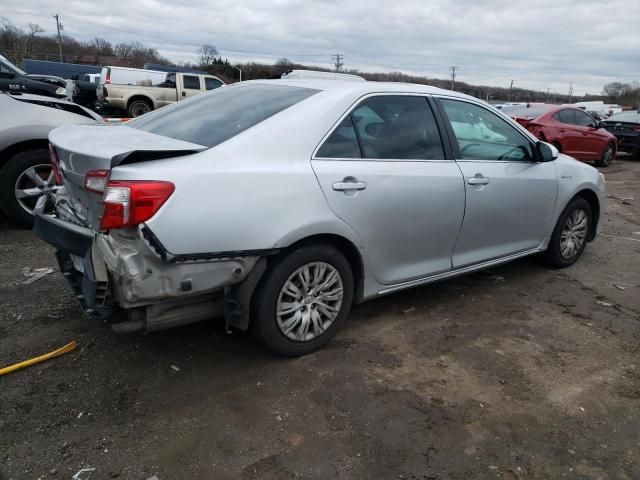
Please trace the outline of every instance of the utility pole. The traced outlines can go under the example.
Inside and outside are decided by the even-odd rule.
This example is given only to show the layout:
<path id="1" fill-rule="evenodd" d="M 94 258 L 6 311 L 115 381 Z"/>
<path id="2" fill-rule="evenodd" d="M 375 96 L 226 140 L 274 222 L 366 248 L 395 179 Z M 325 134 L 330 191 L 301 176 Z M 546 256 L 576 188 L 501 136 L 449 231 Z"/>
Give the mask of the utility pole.
<path id="1" fill-rule="evenodd" d="M 456 70 L 460 67 L 455 66 L 451 66 L 450 68 L 451 76 L 451 90 L 454 91 L 455 89 L 455 82 Z"/>
<path id="2" fill-rule="evenodd" d="M 332 59 L 334 62 L 336 71 L 340 71 L 343 65 L 344 65 L 343 60 L 344 56 L 338 53 L 334 54 L 336 55 L 332 55 Z"/>
<path id="3" fill-rule="evenodd" d="M 509 93 L 508 101 L 510 102 L 512 98 L 512 94 L 513 88 L 514 80 L 512 79 L 510 84 Z"/>
<path id="4" fill-rule="evenodd" d="M 546 96 L 546 103 L 550 102 L 549 101 L 549 97 L 550 89 L 548 86 Z"/>
<path id="5" fill-rule="evenodd" d="M 59 15 L 57 12 L 56 15 L 52 16 L 56 19 L 57 31 L 58 42 L 59 56 L 59 62 L 63 62 L 62 44 L 61 33 L 60 33 L 63 28 L 63 27 L 60 23 L 59 19 Z"/>
<path id="6" fill-rule="evenodd" d="M 573 82 L 570 83 L 569 92 L 569 104 L 573 103 L 572 102 L 573 87 L 572 84 Z"/>

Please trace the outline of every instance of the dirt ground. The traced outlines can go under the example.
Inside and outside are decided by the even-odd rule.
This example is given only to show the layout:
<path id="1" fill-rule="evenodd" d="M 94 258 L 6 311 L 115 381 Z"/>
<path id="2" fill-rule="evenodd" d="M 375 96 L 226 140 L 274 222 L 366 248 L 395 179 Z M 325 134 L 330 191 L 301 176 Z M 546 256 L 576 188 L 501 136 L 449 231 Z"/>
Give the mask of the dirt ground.
<path id="1" fill-rule="evenodd" d="M 51 249 L 28 233 L 3 223 L 0 227 L 0 367 L 43 353 L 76 339 L 79 346 L 73 353 L 0 378 L 0 479 L 68 479 L 82 468 L 96 468 L 79 476 L 83 479 L 248 479 L 540 479 L 640 479 L 640 161 L 619 160 L 606 170 L 608 202 L 600 238 L 590 244 L 579 263 L 563 271 L 548 270 L 530 259 L 485 272 L 393 295 L 354 308 L 350 320 L 326 349 L 300 359 L 282 359 L 269 354 L 240 332 L 226 333 L 222 322 L 209 322 L 151 335 L 115 336 L 107 326 L 84 318 L 58 271 L 30 285 L 23 285 L 22 267 L 55 267 Z"/>

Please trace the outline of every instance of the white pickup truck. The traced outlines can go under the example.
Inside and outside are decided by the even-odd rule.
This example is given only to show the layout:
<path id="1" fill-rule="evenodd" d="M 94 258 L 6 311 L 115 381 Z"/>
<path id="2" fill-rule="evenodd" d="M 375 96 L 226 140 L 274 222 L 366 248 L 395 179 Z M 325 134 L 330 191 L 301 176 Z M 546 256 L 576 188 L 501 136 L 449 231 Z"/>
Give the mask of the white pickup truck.
<path id="1" fill-rule="evenodd" d="M 98 106 L 102 110 L 126 111 L 129 117 L 136 117 L 151 111 L 203 92 L 223 86 L 224 82 L 215 76 L 193 73 L 171 72 L 161 72 L 148 70 L 117 67 L 103 67 L 97 89 Z"/>

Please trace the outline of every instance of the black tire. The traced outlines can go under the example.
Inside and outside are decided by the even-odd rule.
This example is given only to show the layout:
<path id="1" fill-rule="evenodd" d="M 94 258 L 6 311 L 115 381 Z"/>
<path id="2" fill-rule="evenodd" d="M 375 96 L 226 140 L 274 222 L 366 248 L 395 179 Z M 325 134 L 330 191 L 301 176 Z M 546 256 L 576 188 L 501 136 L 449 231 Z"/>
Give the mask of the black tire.
<path id="1" fill-rule="evenodd" d="M 546 264 L 554 268 L 565 268 L 575 263 L 582 254 L 591 236 L 593 225 L 593 213 L 590 205 L 583 197 L 575 197 L 566 207 L 560 216 L 553 232 L 550 242 L 546 251 L 543 255 Z M 561 253 L 561 240 L 562 232 L 570 216 L 579 209 L 583 210 L 586 214 L 587 222 L 586 237 L 573 256 L 567 258 Z"/>
<path id="2" fill-rule="evenodd" d="M 48 149 L 38 149 L 15 154 L 0 170 L 0 206 L 8 218 L 18 225 L 25 228 L 32 228 L 33 224 L 33 214 L 25 210 L 18 200 L 15 193 L 16 182 L 18 181 L 23 173 L 32 167 L 36 167 L 40 173 L 45 171 L 44 165 L 50 165 L 50 155 Z M 25 201 L 32 209 L 35 206 L 36 196 L 32 199 Z M 26 187 L 36 187 L 35 183 L 34 185 L 26 185 Z"/>
<path id="3" fill-rule="evenodd" d="M 147 100 L 141 99 L 135 99 L 129 103 L 127 110 L 129 117 L 134 118 L 142 115 L 149 112 L 153 111 L 153 107 L 152 103 Z"/>
<path id="4" fill-rule="evenodd" d="M 270 265 L 253 298 L 252 305 L 252 317 L 250 329 L 257 341 L 270 350 L 280 355 L 293 357 L 308 354 L 326 345 L 344 322 L 351 308 L 354 288 L 353 274 L 349 263 L 343 254 L 336 248 L 328 244 L 311 244 L 298 247 L 278 258 Z M 320 334 L 314 338 L 303 341 L 293 340 L 286 336 L 278 325 L 276 312 L 278 299 L 285 283 L 296 270 L 312 262 L 323 262 L 330 265 L 339 273 L 343 288 L 343 295 L 342 302 L 337 315 L 331 324 Z"/>
<path id="5" fill-rule="evenodd" d="M 605 168 L 609 166 L 615 157 L 615 147 L 613 143 L 608 143 L 605 147 L 602 154 L 601 159 L 595 162 L 595 165 L 598 167 Z"/>

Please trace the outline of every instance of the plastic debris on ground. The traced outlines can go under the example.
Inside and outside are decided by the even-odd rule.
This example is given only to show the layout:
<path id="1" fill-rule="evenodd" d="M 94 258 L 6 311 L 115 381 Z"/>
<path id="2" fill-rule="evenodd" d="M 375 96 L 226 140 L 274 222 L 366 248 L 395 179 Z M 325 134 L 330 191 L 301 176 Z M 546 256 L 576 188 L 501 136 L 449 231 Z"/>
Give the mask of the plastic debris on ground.
<path id="1" fill-rule="evenodd" d="M 33 269 L 29 267 L 22 268 L 22 273 L 26 279 L 21 284 L 27 285 L 35 282 L 41 279 L 45 276 L 54 272 L 53 268 L 43 268 Z"/>

